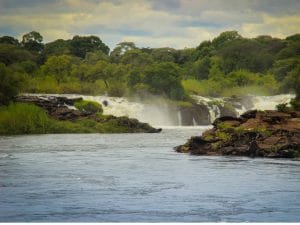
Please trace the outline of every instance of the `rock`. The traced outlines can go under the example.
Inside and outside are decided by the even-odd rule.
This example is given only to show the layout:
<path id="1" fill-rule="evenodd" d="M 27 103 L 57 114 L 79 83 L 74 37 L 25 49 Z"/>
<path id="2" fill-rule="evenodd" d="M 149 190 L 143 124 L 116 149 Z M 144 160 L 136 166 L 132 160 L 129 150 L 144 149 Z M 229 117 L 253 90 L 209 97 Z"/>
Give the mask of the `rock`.
<path id="1" fill-rule="evenodd" d="M 221 117 L 227 116 L 236 117 L 238 114 L 234 108 L 232 104 L 226 103 L 223 107 L 222 105 L 220 106 L 219 107 Z"/>
<path id="2" fill-rule="evenodd" d="M 207 106 L 200 104 L 193 104 L 190 106 L 182 107 L 184 106 L 179 107 L 179 111 L 181 115 L 181 122 L 180 124 L 184 126 L 191 126 L 195 125 L 194 122 L 197 125 L 209 125 L 210 123 L 210 115 Z"/>
<path id="3" fill-rule="evenodd" d="M 102 101 L 103 106 L 105 106 L 105 107 L 109 105 L 107 104 L 109 104 L 107 100 L 103 100 L 105 101 Z"/>
<path id="4" fill-rule="evenodd" d="M 92 114 L 90 113 L 84 112 L 77 110 L 67 108 L 69 107 L 63 106 L 55 109 L 50 112 L 49 115 L 56 119 L 61 120 L 69 120 L 73 121 L 78 119 L 81 118 L 85 118 Z"/>
<path id="5" fill-rule="evenodd" d="M 216 119 L 213 124 L 214 128 L 204 132 L 200 137 L 191 137 L 186 144 L 178 146 L 174 149 L 179 152 L 201 155 L 230 155 L 256 157 L 287 158 L 291 158 L 300 157 L 300 115 L 299 111 L 292 111 L 283 113 L 273 110 L 261 111 L 254 110 L 244 113 L 240 118 L 236 118 L 228 116 Z"/>
<path id="6" fill-rule="evenodd" d="M 240 117 L 243 118 L 248 119 L 257 117 L 256 116 L 257 110 L 250 110 L 246 112 L 241 115 Z"/>
<path id="7" fill-rule="evenodd" d="M 82 98 L 77 98 L 69 99 L 65 97 L 61 97 L 51 96 L 47 97 L 27 96 L 18 96 L 15 101 L 17 102 L 30 103 L 34 104 L 46 110 L 49 115 L 50 116 L 56 119 L 63 120 L 75 120 L 81 118 L 85 118 L 92 114 L 91 113 L 81 112 L 81 111 L 68 108 L 68 105 L 73 106 L 76 101 L 82 100 Z"/>
<path id="8" fill-rule="evenodd" d="M 235 117 L 229 116 L 225 116 L 218 118 L 211 124 L 215 127 L 217 127 L 218 124 L 226 121 L 229 122 L 231 122 L 238 125 L 243 121 L 243 119 Z"/>

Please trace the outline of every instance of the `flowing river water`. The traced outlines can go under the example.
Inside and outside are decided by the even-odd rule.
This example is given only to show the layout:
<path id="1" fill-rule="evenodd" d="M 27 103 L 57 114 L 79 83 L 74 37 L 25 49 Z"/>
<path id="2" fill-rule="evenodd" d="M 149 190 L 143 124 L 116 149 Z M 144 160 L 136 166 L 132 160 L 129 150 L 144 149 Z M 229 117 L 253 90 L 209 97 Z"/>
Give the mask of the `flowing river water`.
<path id="1" fill-rule="evenodd" d="M 247 222 L 300 222 L 300 161 L 284 159 L 269 159 L 238 157 L 209 157 L 175 153 L 172 147 L 184 143 L 191 135 L 199 135 L 206 127 L 171 127 L 163 129 L 162 133 L 152 134 L 60 134 L 9 136 L 0 138 L 0 222 L 142 222 Z"/>

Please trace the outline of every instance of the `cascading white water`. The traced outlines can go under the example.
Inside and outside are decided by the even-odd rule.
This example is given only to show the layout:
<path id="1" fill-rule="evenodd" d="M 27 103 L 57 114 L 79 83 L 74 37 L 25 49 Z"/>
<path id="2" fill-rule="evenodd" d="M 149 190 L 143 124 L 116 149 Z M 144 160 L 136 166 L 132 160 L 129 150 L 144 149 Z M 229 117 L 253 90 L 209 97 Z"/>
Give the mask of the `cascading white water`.
<path id="1" fill-rule="evenodd" d="M 86 100 L 90 100 L 98 102 L 102 104 L 105 115 L 123 116 L 127 116 L 131 118 L 135 118 L 142 122 L 146 122 L 154 126 L 180 126 L 183 117 L 182 112 L 171 107 L 168 102 L 161 99 L 156 101 L 144 102 L 137 100 L 130 100 L 124 97 L 95 96 L 90 96 L 74 94 L 31 94 L 29 95 L 44 96 L 62 96 L 70 98 L 76 98 L 81 97 Z M 239 103 L 239 107 L 235 108 L 236 111 L 239 115 L 250 109 L 267 110 L 271 110 L 276 108 L 276 105 L 283 103 L 287 103 L 296 95 L 288 94 L 281 94 L 283 95 L 267 96 L 248 96 L 253 106 L 251 107 Z M 210 121 L 212 122 L 221 115 L 219 106 L 224 106 L 225 102 L 225 98 L 210 98 L 199 96 L 193 96 L 193 98 L 197 100 L 198 104 L 206 105 L 210 115 Z M 194 126 L 199 124 L 192 118 Z M 107 102 L 107 106 L 103 104 L 105 100 Z"/>
<path id="2" fill-rule="evenodd" d="M 38 96 L 61 96 L 69 98 L 76 98 L 81 97 L 85 100 L 89 100 L 99 102 L 103 107 L 103 115 L 125 116 L 138 119 L 139 121 L 148 123 L 154 126 L 179 126 L 180 123 L 177 118 L 174 119 L 171 115 L 175 113 L 176 116 L 179 111 L 173 112 L 170 108 L 167 102 L 160 99 L 159 101 L 148 103 L 143 103 L 139 101 L 130 101 L 129 99 L 122 97 L 97 96 L 91 96 L 75 94 L 31 94 Z M 104 101 L 108 103 L 105 107 Z"/>
<path id="3" fill-rule="evenodd" d="M 198 102 L 196 103 L 202 104 L 206 106 L 209 112 L 210 121 L 212 122 L 217 118 L 220 116 L 220 110 L 218 104 L 224 104 L 224 100 L 221 98 L 206 97 L 194 95 L 192 97 Z M 216 104 L 213 104 L 214 103 Z"/>
<path id="4" fill-rule="evenodd" d="M 295 95 L 289 94 L 280 94 L 282 95 L 268 96 L 254 96 L 252 97 L 252 101 L 254 105 L 253 109 L 267 110 L 271 110 L 276 108 L 276 105 L 281 104 L 287 104 L 289 103 L 291 99 L 295 97 Z"/>

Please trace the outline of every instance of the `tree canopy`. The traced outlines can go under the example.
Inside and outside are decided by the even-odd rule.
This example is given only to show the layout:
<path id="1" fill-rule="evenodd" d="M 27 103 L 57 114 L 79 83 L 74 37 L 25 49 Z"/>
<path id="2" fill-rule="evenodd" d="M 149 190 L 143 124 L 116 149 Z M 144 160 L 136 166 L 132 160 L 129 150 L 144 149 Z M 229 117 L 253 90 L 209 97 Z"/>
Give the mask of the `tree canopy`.
<path id="1" fill-rule="evenodd" d="M 211 40 L 202 41 L 196 48 L 175 49 L 167 47 L 161 48 L 138 48 L 135 43 L 128 41 L 121 42 L 110 52 L 109 47 L 98 36 L 75 36 L 69 40 L 58 39 L 44 44 L 42 35 L 37 30 L 24 34 L 21 41 L 9 36 L 0 36 L 0 50 L 1 76 L 6 86 L 1 89 L 12 86 L 13 82 L 8 81 L 8 77 L 16 81 L 16 89 L 12 88 L 7 96 L 12 96 L 17 93 L 18 81 L 26 78 L 28 84 L 23 87 L 26 92 L 105 94 L 115 96 L 132 95 L 150 93 L 156 95 L 161 95 L 174 100 L 182 100 L 187 99 L 188 94 L 194 94 L 216 96 L 245 95 L 252 89 L 252 94 L 272 94 L 290 92 L 294 92 L 299 88 L 300 42 L 300 34 L 292 35 L 283 39 L 275 38 L 267 35 L 263 35 L 253 38 L 244 38 L 236 31 L 226 31 Z M 4 98 L 2 93 L 2 102 L 7 102 Z"/>

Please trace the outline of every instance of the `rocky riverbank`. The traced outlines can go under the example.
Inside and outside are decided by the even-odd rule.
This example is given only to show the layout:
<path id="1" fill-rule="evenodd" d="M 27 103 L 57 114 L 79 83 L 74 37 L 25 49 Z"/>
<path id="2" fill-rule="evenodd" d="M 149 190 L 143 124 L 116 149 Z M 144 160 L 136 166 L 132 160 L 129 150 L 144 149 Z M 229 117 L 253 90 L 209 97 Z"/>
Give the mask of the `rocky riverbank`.
<path id="1" fill-rule="evenodd" d="M 76 102 L 82 101 L 82 98 L 71 98 L 51 96 L 28 96 L 24 95 L 16 97 L 15 102 L 22 103 L 33 104 L 41 108 L 46 111 L 49 117 L 55 120 L 62 121 L 67 121 L 76 123 L 82 121 L 89 121 L 89 123 L 83 123 L 86 124 L 91 124 L 94 126 L 88 125 L 90 128 L 96 127 L 94 129 L 88 129 L 90 132 L 113 133 L 117 132 L 132 133 L 137 133 L 141 132 L 148 133 L 157 133 L 161 131 L 161 128 L 157 129 L 149 125 L 150 124 L 140 122 L 136 119 L 125 117 L 118 117 L 110 115 L 102 115 L 102 113 L 97 113 L 92 111 L 86 110 L 80 110 L 75 107 Z M 105 127 L 105 129 L 101 128 Z"/>
<path id="2" fill-rule="evenodd" d="M 228 116 L 219 118 L 214 121 L 212 129 L 206 131 L 200 136 L 191 137 L 185 144 L 175 147 L 176 152 L 195 154 L 193 155 L 231 155 L 240 156 L 261 157 L 284 158 L 291 158 L 300 157 L 300 111 L 279 112 L 274 110 L 261 111 L 253 110 L 242 114 L 239 118 Z"/>

